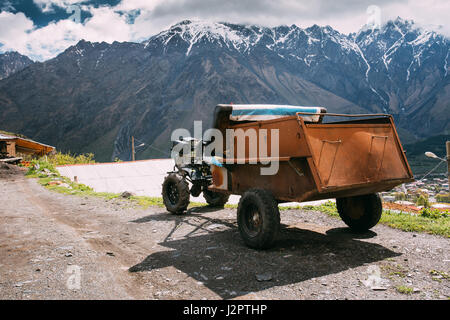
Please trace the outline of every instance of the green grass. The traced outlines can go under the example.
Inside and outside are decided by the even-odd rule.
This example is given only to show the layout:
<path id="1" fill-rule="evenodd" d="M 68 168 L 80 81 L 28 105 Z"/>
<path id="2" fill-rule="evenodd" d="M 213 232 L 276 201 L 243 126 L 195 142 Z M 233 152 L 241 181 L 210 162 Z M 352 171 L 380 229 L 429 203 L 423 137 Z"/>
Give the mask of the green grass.
<path id="1" fill-rule="evenodd" d="M 396 290 L 400 293 L 409 295 L 413 293 L 413 288 L 407 286 L 401 285 L 400 285 L 396 287 Z"/>
<path id="2" fill-rule="evenodd" d="M 164 205 L 162 199 L 162 198 L 155 197 L 137 196 L 133 196 L 129 198 L 134 202 L 144 208 L 146 208 L 154 206 L 160 207 L 164 207 Z"/>
<path id="3" fill-rule="evenodd" d="M 53 166 L 69 165 L 80 164 L 91 164 L 95 163 L 94 156 L 95 155 L 91 153 L 83 154 L 78 154 L 78 155 L 67 153 L 56 152 L 56 153 L 46 156 L 45 155 L 44 161 L 47 162 Z"/>
<path id="4" fill-rule="evenodd" d="M 409 232 L 421 232 L 448 237 L 450 237 L 450 218 L 447 212 L 439 214 L 434 211 L 424 211 L 420 214 L 413 215 L 402 213 L 396 213 L 388 210 L 384 210 L 379 223 L 398 229 Z M 336 207 L 334 203 L 330 201 L 324 204 L 317 206 L 304 206 L 303 209 L 308 210 L 320 211 L 334 217 L 339 218 L 339 215 Z"/>
<path id="5" fill-rule="evenodd" d="M 450 217 L 432 218 L 424 217 L 420 215 L 411 215 L 400 213 L 396 213 L 388 211 L 384 211 L 379 223 L 398 229 L 409 232 L 423 232 L 431 234 L 440 235 L 447 237 L 450 237 Z"/>
<path id="6" fill-rule="evenodd" d="M 302 209 L 305 210 L 319 211 L 325 213 L 330 216 L 338 218 L 340 218 L 335 204 L 331 201 L 327 201 L 327 202 L 317 206 L 310 206 L 312 205 L 303 206 Z"/>
<path id="7" fill-rule="evenodd" d="M 402 265 L 396 264 L 385 264 L 387 265 L 382 265 L 381 268 L 387 275 L 392 281 L 396 275 L 396 277 L 405 278 L 407 275 L 407 271 Z"/>
<path id="8" fill-rule="evenodd" d="M 430 272 L 429 272 L 432 277 L 432 280 L 440 282 L 442 282 L 442 280 L 448 280 L 450 279 L 449 275 L 445 272 L 432 269 L 434 270 L 430 270 Z"/>

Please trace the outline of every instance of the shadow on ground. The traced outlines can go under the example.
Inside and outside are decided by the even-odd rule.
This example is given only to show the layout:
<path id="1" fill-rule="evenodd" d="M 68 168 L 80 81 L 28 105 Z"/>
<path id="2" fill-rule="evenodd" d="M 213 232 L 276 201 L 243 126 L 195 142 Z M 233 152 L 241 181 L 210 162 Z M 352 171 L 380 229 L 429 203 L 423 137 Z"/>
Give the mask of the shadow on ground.
<path id="1" fill-rule="evenodd" d="M 340 272 L 369 263 L 400 255 L 380 245 L 358 240 L 375 237 L 376 233 L 371 231 L 361 234 L 354 234 L 347 228 L 328 229 L 324 233 L 291 226 L 282 225 L 277 241 L 272 249 L 263 251 L 252 250 L 244 246 L 234 220 L 216 219 L 200 215 L 204 212 L 210 212 L 210 207 L 192 209 L 187 215 L 175 216 L 165 213 L 155 214 L 133 221 L 137 223 L 149 223 L 153 221 L 175 221 L 175 225 L 161 244 L 170 250 L 151 254 L 139 263 L 129 268 L 129 272 L 140 272 L 172 266 L 189 275 L 225 299 L 274 287 L 297 283 L 310 279 Z M 180 239 L 171 239 L 173 235 L 182 223 L 194 227 Z M 257 281 L 256 275 L 265 275 L 269 281 Z"/>

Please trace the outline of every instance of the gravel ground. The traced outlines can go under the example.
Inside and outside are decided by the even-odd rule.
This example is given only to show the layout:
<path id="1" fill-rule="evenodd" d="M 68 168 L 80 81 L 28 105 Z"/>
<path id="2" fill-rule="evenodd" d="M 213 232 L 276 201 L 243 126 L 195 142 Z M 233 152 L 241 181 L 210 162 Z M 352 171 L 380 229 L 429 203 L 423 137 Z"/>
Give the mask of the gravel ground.
<path id="1" fill-rule="evenodd" d="M 380 225 L 365 234 L 352 234 L 343 222 L 319 212 L 295 210 L 281 212 L 282 230 L 274 248 L 266 251 L 257 251 L 244 247 L 236 227 L 236 209 L 213 210 L 207 207 L 192 208 L 186 215 L 175 216 L 158 207 L 146 209 L 134 207 L 126 200 L 113 200 L 57 194 L 42 187 L 33 179 L 26 178 L 13 167 L 2 165 L 0 171 L 0 299 L 446 299 L 450 298 L 449 272 L 449 240 L 442 237 L 417 233 L 408 233 Z M 411 289 L 412 293 L 400 293 L 404 290 Z"/>

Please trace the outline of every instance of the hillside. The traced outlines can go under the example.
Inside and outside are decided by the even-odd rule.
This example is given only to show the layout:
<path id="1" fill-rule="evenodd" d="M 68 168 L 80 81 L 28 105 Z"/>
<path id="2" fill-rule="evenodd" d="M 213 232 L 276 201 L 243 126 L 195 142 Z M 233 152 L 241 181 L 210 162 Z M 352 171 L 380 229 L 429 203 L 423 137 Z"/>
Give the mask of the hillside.
<path id="1" fill-rule="evenodd" d="M 435 153 L 438 156 L 445 159 L 446 157 L 446 141 L 450 141 L 450 135 L 436 135 L 428 138 L 417 142 L 412 144 L 408 144 L 403 146 L 407 156 L 409 162 L 414 174 L 423 174 L 427 173 L 436 166 L 440 160 L 428 158 L 423 154 L 428 151 Z M 443 162 L 434 173 L 447 173 L 447 165 Z"/>

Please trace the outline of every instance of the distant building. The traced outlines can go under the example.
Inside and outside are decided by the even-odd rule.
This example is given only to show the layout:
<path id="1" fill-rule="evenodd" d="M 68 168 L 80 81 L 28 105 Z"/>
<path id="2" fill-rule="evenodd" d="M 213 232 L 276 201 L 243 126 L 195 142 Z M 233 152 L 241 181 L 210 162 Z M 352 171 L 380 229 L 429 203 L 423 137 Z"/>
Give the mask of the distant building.
<path id="1" fill-rule="evenodd" d="M 4 134 L 0 133 L 0 158 L 12 158 L 17 157 L 22 154 L 25 155 L 31 155 L 42 156 L 50 153 L 54 151 L 55 147 L 40 143 L 29 139 L 11 135 Z"/>
<path id="2" fill-rule="evenodd" d="M 383 201 L 386 202 L 394 202 L 395 200 L 395 196 L 391 196 L 387 195 L 386 196 L 382 196 Z"/>

